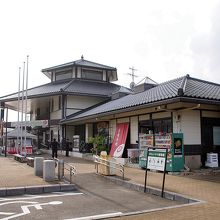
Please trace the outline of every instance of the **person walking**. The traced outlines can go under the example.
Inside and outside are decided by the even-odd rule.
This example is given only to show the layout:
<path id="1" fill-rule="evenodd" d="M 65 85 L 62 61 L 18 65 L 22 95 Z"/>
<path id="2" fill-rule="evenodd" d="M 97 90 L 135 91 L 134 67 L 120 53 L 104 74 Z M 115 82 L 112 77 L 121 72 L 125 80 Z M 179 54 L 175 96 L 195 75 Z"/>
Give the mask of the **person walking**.
<path id="1" fill-rule="evenodd" d="M 55 158 L 53 157 L 57 158 L 57 157 L 58 143 L 54 137 L 52 144 L 51 142 L 52 152 L 52 158 Z"/>

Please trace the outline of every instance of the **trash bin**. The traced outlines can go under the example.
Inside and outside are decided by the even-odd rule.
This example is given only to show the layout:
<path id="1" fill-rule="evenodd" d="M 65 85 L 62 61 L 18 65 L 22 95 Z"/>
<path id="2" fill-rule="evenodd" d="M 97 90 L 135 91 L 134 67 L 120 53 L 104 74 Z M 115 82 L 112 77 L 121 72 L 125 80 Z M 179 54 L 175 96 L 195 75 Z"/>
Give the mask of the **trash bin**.
<path id="1" fill-rule="evenodd" d="M 109 175 L 109 165 L 108 167 L 109 162 L 107 161 L 105 161 L 101 160 L 101 163 L 103 164 L 99 164 L 99 173 L 103 175 Z M 106 160 L 108 159 L 107 152 L 105 151 L 101 151 L 100 156 L 100 158 Z"/>

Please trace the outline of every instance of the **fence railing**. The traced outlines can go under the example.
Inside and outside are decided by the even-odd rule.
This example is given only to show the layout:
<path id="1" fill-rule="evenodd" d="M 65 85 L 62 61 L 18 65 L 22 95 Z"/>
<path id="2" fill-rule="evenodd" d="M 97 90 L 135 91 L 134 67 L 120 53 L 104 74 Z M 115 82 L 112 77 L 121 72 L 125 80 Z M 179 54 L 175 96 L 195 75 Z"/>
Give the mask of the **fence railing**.
<path id="1" fill-rule="evenodd" d="M 57 174 L 59 180 L 61 180 L 65 178 L 65 170 L 68 171 L 69 178 L 69 182 L 72 183 L 72 176 L 76 174 L 77 170 L 76 170 L 75 166 L 69 164 L 64 162 L 65 161 L 60 159 L 54 158 L 55 162 L 56 162 Z"/>
<path id="2" fill-rule="evenodd" d="M 98 156 L 94 156 L 95 167 L 97 174 L 99 169 L 98 168 L 99 165 L 103 165 L 104 166 L 112 169 L 119 170 L 121 173 L 123 180 L 124 178 L 124 165 L 123 165 L 120 163 L 118 163 L 114 161 L 105 159 Z"/>

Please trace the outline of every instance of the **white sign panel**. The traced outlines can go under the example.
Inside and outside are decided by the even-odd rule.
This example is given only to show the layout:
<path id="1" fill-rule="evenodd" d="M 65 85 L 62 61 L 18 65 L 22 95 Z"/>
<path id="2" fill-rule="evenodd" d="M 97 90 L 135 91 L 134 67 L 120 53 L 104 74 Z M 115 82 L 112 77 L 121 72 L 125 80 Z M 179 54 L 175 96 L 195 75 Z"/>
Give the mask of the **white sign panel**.
<path id="1" fill-rule="evenodd" d="M 148 156 L 148 169 L 158 170 L 160 171 L 164 171 L 165 167 L 165 158 L 161 157 L 158 157 Z"/>
<path id="2" fill-rule="evenodd" d="M 149 149 L 148 153 L 147 164 L 147 168 L 150 169 L 161 171 L 164 171 L 165 170 L 166 156 L 166 150 L 162 149 L 154 149 L 156 150 L 152 149 L 152 150 Z"/>

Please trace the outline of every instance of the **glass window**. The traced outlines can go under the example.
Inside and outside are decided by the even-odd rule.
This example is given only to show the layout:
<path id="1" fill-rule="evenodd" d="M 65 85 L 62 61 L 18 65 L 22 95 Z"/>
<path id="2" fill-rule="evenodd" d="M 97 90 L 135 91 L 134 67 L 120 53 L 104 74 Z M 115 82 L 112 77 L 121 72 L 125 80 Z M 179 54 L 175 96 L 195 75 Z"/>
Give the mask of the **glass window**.
<path id="1" fill-rule="evenodd" d="M 103 73 L 100 69 L 100 71 L 98 70 L 94 70 L 82 69 L 82 73 L 81 77 L 85 79 L 99 80 L 99 81 L 103 80 Z"/>
<path id="2" fill-rule="evenodd" d="M 158 133 L 161 132 L 166 133 L 170 133 L 172 132 L 171 119 L 160 119 L 162 120 L 157 120 L 153 121 L 154 133 Z"/>
<path id="3" fill-rule="evenodd" d="M 68 79 L 72 78 L 72 72 L 59 72 L 55 73 L 55 79 L 56 81 L 61 80 Z"/>
<path id="4" fill-rule="evenodd" d="M 153 130 L 155 134 L 162 132 L 163 133 L 171 133 L 172 131 L 171 119 L 156 119 L 158 120 L 153 120 L 152 123 L 153 123 L 153 127 L 152 127 L 151 122 L 150 120 L 144 121 L 142 121 L 138 124 L 140 125 L 139 129 L 140 128 L 139 132 L 142 133 L 147 133 L 148 135 L 149 131 L 151 131 Z"/>
<path id="5" fill-rule="evenodd" d="M 216 147 L 216 145 L 220 145 L 220 127 L 218 126 L 214 126 L 213 129 L 213 143 Z"/>

